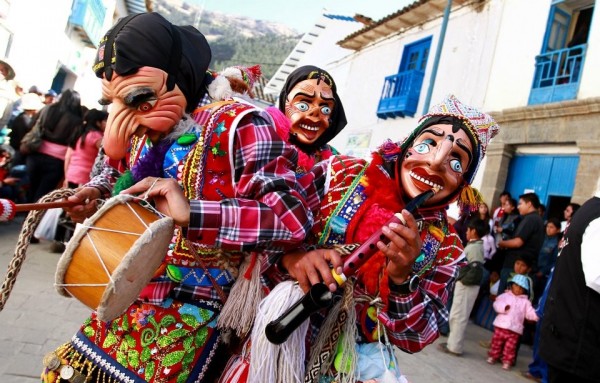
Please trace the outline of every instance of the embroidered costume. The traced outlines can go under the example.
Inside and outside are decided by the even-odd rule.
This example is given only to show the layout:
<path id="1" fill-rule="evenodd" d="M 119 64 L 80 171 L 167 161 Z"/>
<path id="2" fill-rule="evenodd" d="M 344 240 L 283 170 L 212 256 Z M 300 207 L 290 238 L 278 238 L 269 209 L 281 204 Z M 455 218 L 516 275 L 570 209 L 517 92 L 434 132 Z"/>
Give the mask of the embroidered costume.
<path id="1" fill-rule="evenodd" d="M 295 152 L 279 138 L 267 114 L 246 103 L 231 101 L 199 108 L 178 122 L 169 134 L 156 140 L 151 132 L 141 137 L 130 135 L 126 150 L 120 150 L 119 134 L 112 135 L 111 116 L 107 125 L 106 153 L 110 158 L 102 173 L 86 186 L 100 189 L 104 198 L 109 197 L 112 191 L 152 177 L 157 180 L 172 179 L 177 181 L 190 205 L 189 227 L 176 227 L 163 263 L 149 285 L 144 288 L 139 297 L 120 317 L 108 322 L 99 321 L 94 313 L 86 320 L 72 340 L 46 356 L 43 382 L 85 381 L 100 382 L 209 382 L 217 372 L 211 366 L 221 340 L 221 332 L 217 327 L 217 319 L 232 285 L 237 278 L 240 264 L 250 251 L 259 250 L 267 254 L 261 267 L 268 268 L 283 250 L 296 248 L 305 237 L 313 221 L 302 195 L 313 191 L 298 191 L 294 171 Z M 148 43 L 131 33 L 136 29 L 151 34 L 160 41 L 180 38 L 183 52 L 182 65 L 192 65 L 186 72 L 204 73 L 211 57 L 208 45 L 198 52 L 185 45 L 187 41 L 205 40 L 201 34 L 190 27 L 175 27 L 156 13 L 129 16 L 107 34 L 100 49 L 96 69 L 98 76 L 110 82 L 107 65 L 100 56 L 113 41 L 117 45 L 115 81 L 126 81 L 119 63 L 131 63 L 118 54 L 140 53 L 134 45 Z M 161 63 L 157 56 L 142 56 L 139 71 L 153 72 L 166 66 L 170 76 L 180 68 Z M 190 90 L 192 84 L 178 77 L 177 84 L 188 101 L 197 103 L 200 97 Z M 202 53 L 210 57 L 204 64 L 194 64 L 194 56 Z M 160 104 L 162 87 L 156 97 Z M 138 74 L 129 77 L 134 84 Z M 144 64 L 156 67 L 144 70 Z"/>
<path id="2" fill-rule="evenodd" d="M 460 238 L 447 220 L 445 209 L 450 202 L 457 200 L 466 207 L 477 208 L 477 194 L 470 187 L 489 140 L 497 133 L 498 127 L 491 117 L 461 103 L 451 95 L 421 119 L 419 125 L 401 145 L 387 142 L 374 154 L 371 162 L 344 156 L 336 156 L 314 167 L 325 170 L 329 180 L 315 216 L 312 244 L 317 247 L 332 247 L 349 253 L 354 248 L 348 244 L 361 244 L 388 222 L 393 214 L 401 211 L 409 200 L 424 190 L 434 187 L 441 190 L 417 212 L 417 223 L 421 244 L 420 254 L 412 262 L 409 278 L 416 278 L 419 286 L 414 289 L 393 282 L 388 275 L 389 266 L 388 255 L 380 251 L 367 261 L 345 285 L 341 302 L 330 310 L 326 317 L 319 313 L 311 316 L 306 341 L 305 382 L 351 382 L 382 378 L 391 374 L 395 380 L 401 380 L 390 345 L 394 345 L 407 352 L 418 352 L 439 337 L 439 326 L 448 321 L 447 301 L 460 267 L 465 265 Z M 255 331 L 252 338 L 253 346 L 249 382 L 257 381 L 256 376 L 264 377 L 259 368 L 263 350 L 255 348 L 261 332 Z M 375 348 L 381 348 L 378 372 L 361 361 L 363 353 L 370 353 L 365 346 L 374 343 Z M 280 376 L 275 376 L 273 381 L 286 381 Z M 296 366 L 300 370 L 304 372 L 303 366 Z"/>

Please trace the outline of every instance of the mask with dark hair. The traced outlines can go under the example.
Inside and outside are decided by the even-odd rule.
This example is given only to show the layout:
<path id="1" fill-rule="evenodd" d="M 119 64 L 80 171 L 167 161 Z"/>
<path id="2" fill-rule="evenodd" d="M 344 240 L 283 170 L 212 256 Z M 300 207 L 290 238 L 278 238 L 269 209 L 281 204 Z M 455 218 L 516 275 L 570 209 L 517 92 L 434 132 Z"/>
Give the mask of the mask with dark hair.
<path id="1" fill-rule="evenodd" d="M 290 138 L 290 142 L 297 146 L 303 151 L 310 154 L 321 148 L 330 141 L 346 126 L 347 122 L 344 109 L 341 100 L 338 95 L 336 85 L 329 73 L 322 69 L 314 66 L 307 65 L 298 68 L 289 75 L 280 93 L 279 100 L 279 108 L 285 115 L 286 111 L 286 104 L 291 100 L 288 100 L 289 95 L 294 89 L 298 83 L 307 80 L 316 79 L 318 84 L 321 80 L 330 86 L 333 93 L 334 103 L 332 113 L 329 119 L 329 127 L 315 141 L 310 144 L 304 144 L 291 134 Z"/>
<path id="2" fill-rule="evenodd" d="M 136 73 L 139 68 L 148 66 L 161 69 L 168 74 L 167 85 L 168 90 L 172 90 L 175 84 L 181 89 L 187 101 L 187 112 L 195 108 L 206 91 L 204 86 L 205 74 L 211 60 L 211 50 L 204 36 L 198 30 L 191 26 L 175 26 L 157 13 L 142 13 L 128 16 L 122 19 L 101 39 L 93 69 L 99 78 L 105 77 L 109 82 L 115 72 L 122 76 L 126 76 Z"/>

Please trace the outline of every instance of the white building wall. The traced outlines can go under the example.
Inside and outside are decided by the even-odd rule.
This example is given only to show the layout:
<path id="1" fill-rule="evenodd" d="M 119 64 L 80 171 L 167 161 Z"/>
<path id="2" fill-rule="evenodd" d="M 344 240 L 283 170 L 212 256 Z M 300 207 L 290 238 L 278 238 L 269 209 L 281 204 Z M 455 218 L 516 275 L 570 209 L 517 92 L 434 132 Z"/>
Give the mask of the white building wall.
<path id="1" fill-rule="evenodd" d="M 14 33 L 9 56 L 9 61 L 15 70 L 17 79 L 25 86 L 25 90 L 32 85 L 36 85 L 43 90 L 49 89 L 56 71 L 59 60 L 64 56 L 70 44 L 65 35 L 65 28 L 70 12 L 72 0 L 56 0 L 51 2 L 42 0 L 21 0 L 11 2 L 8 18 L 8 22 Z"/>
<path id="2" fill-rule="evenodd" d="M 495 46 L 491 40 L 489 55 L 493 54 L 494 61 L 489 78 L 489 84 L 484 107 L 491 111 L 498 111 L 503 109 L 526 106 L 528 101 L 533 81 L 535 69 L 535 58 L 541 51 L 551 3 L 550 0 L 531 0 L 527 1 L 513 0 L 506 0 L 502 2 L 495 1 L 503 10 L 500 15 L 501 25 Z"/>
<path id="3" fill-rule="evenodd" d="M 367 47 L 347 58 L 339 64 L 350 67 L 348 82 L 342 85 L 338 82 L 341 97 L 348 116 L 349 126 L 331 143 L 343 153 L 347 147 L 348 136 L 361 133 L 371 133 L 370 149 L 374 149 L 388 138 L 398 141 L 404 138 L 416 125 L 423 112 L 426 96 L 428 90 L 442 22 L 441 17 L 428 23 Z M 452 11 L 447 28 L 434 88 L 430 102 L 430 107 L 440 101 L 448 94 L 454 94 L 465 103 L 478 107 L 484 107 L 487 86 L 491 73 L 493 61 L 492 49 L 501 21 L 502 1 L 493 1 L 477 14 L 471 7 L 463 7 Z M 414 118 L 379 119 L 376 114 L 385 76 L 397 73 L 405 46 L 430 36 L 433 38 L 418 107 Z"/>
<path id="4" fill-rule="evenodd" d="M 447 28 L 430 104 L 434 105 L 451 92 L 464 102 L 488 112 L 527 106 L 535 69 L 535 57 L 540 53 L 545 33 L 551 4 L 551 0 L 490 0 L 477 12 L 471 5 L 452 9 Z M 331 143 L 343 153 L 353 150 L 348 146 L 348 139 L 360 134 L 370 136 L 369 149 L 373 150 L 388 138 L 397 141 L 402 139 L 416 126 L 424 108 L 443 19 L 439 18 L 402 33 L 398 36 L 389 36 L 345 57 L 326 69 L 333 74 L 343 71 L 348 73 L 343 83 L 336 77 L 340 93 L 349 121 L 347 128 Z M 404 46 L 432 35 L 431 49 L 415 118 L 378 119 L 376 113 L 385 77 L 397 73 Z M 600 18 L 596 14 L 593 18 L 578 99 L 600 97 L 600 76 L 597 69 L 600 65 Z M 480 187 L 486 163 L 484 159 L 473 186 Z"/>
<path id="5" fill-rule="evenodd" d="M 35 85 L 42 91 L 48 90 L 58 69 L 62 66 L 74 75 L 74 83 L 65 82 L 65 88 L 72 88 L 80 93 L 83 105 L 92 108 L 101 108 L 97 101 L 100 97 L 100 82 L 95 76 L 91 69 L 95 54 L 95 49 L 85 47 L 77 36 L 70 36 L 66 34 L 67 24 L 71 11 L 73 0 L 18 0 L 10 3 L 6 22 L 14 34 L 9 54 L 7 59 L 16 72 L 16 78 L 22 85 L 26 91 L 30 86 Z M 110 28 L 113 22 L 112 16 L 115 5 L 115 0 L 105 0 L 104 5 L 108 8 L 104 23 L 103 32 Z"/>
<path id="6" fill-rule="evenodd" d="M 345 78 L 348 73 L 348 68 L 341 68 L 338 64 L 339 60 L 343 60 L 347 56 L 353 51 L 340 47 L 337 43 L 342 38 L 364 27 L 362 23 L 355 21 L 342 20 L 333 18 L 326 17 L 322 14 L 316 22 L 312 29 L 303 36 L 300 41 L 277 72 L 265 87 L 265 93 L 269 93 L 278 96 L 287 77 L 295 68 L 305 65 L 312 65 L 317 66 L 326 70 L 331 74 L 337 84 L 345 82 Z M 329 70 L 334 67 L 340 70 Z"/>

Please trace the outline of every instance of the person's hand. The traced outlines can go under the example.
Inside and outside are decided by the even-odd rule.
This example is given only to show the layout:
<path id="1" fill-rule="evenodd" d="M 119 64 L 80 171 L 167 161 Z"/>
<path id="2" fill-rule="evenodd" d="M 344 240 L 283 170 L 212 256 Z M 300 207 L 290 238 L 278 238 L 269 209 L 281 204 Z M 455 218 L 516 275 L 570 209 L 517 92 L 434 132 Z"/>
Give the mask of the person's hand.
<path id="1" fill-rule="evenodd" d="M 422 243 L 416 220 L 413 215 L 406 210 L 402 210 L 402 214 L 406 222 L 406 225 L 396 223 L 392 223 L 382 228 L 383 233 L 390 241 L 387 246 L 382 241 L 377 242 L 377 246 L 390 261 L 387 266 L 388 276 L 393 283 L 400 284 L 406 281 L 410 274 L 415 260 L 419 255 L 421 251 Z"/>
<path id="2" fill-rule="evenodd" d="M 73 221 L 79 223 L 83 222 L 85 218 L 89 217 L 95 213 L 97 209 L 96 201 L 101 195 L 100 190 L 94 187 L 83 187 L 76 190 L 75 194 L 67 198 L 67 201 L 74 203 L 76 206 L 64 208 L 65 212 L 70 216 Z"/>
<path id="3" fill-rule="evenodd" d="M 289 252 L 282 256 L 281 261 L 281 265 L 287 270 L 291 277 L 298 281 L 300 287 L 306 294 L 311 286 L 322 281 L 333 292 L 339 287 L 332 275 L 330 265 L 338 274 L 342 274 L 342 267 L 343 263 L 340 255 L 336 250 L 330 249 L 318 249 L 307 252 L 300 250 Z"/>
<path id="4" fill-rule="evenodd" d="M 188 227 L 190 218 L 190 206 L 189 201 L 181 188 L 175 179 L 165 178 L 147 177 L 129 188 L 121 191 L 121 194 L 142 194 L 140 197 L 154 200 L 155 208 L 163 214 L 173 218 L 174 223 L 182 227 Z"/>
<path id="5" fill-rule="evenodd" d="M 20 180 L 20 178 L 12 177 L 8 177 L 3 180 L 3 182 L 4 184 L 9 185 L 13 185 L 17 184 Z"/>
<path id="6" fill-rule="evenodd" d="M 505 308 L 505 312 L 509 311 L 510 307 L 510 305 L 506 305 Z"/>

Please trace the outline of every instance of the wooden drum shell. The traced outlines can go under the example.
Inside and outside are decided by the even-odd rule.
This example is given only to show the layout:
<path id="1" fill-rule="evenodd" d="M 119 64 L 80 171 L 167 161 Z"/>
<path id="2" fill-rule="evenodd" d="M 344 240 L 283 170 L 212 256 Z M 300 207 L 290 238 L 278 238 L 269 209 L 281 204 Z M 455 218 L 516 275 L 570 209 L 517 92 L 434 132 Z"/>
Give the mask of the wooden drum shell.
<path id="1" fill-rule="evenodd" d="M 74 297 L 90 308 L 97 311 L 98 318 L 105 321 L 111 320 L 123 313 L 150 281 L 165 256 L 173 234 L 174 224 L 172 218 L 162 217 L 136 203 L 128 201 L 120 196 L 110 200 L 95 214 L 84 222 L 83 227 L 73 235 L 58 263 L 56 275 L 56 288 L 62 295 Z"/>

